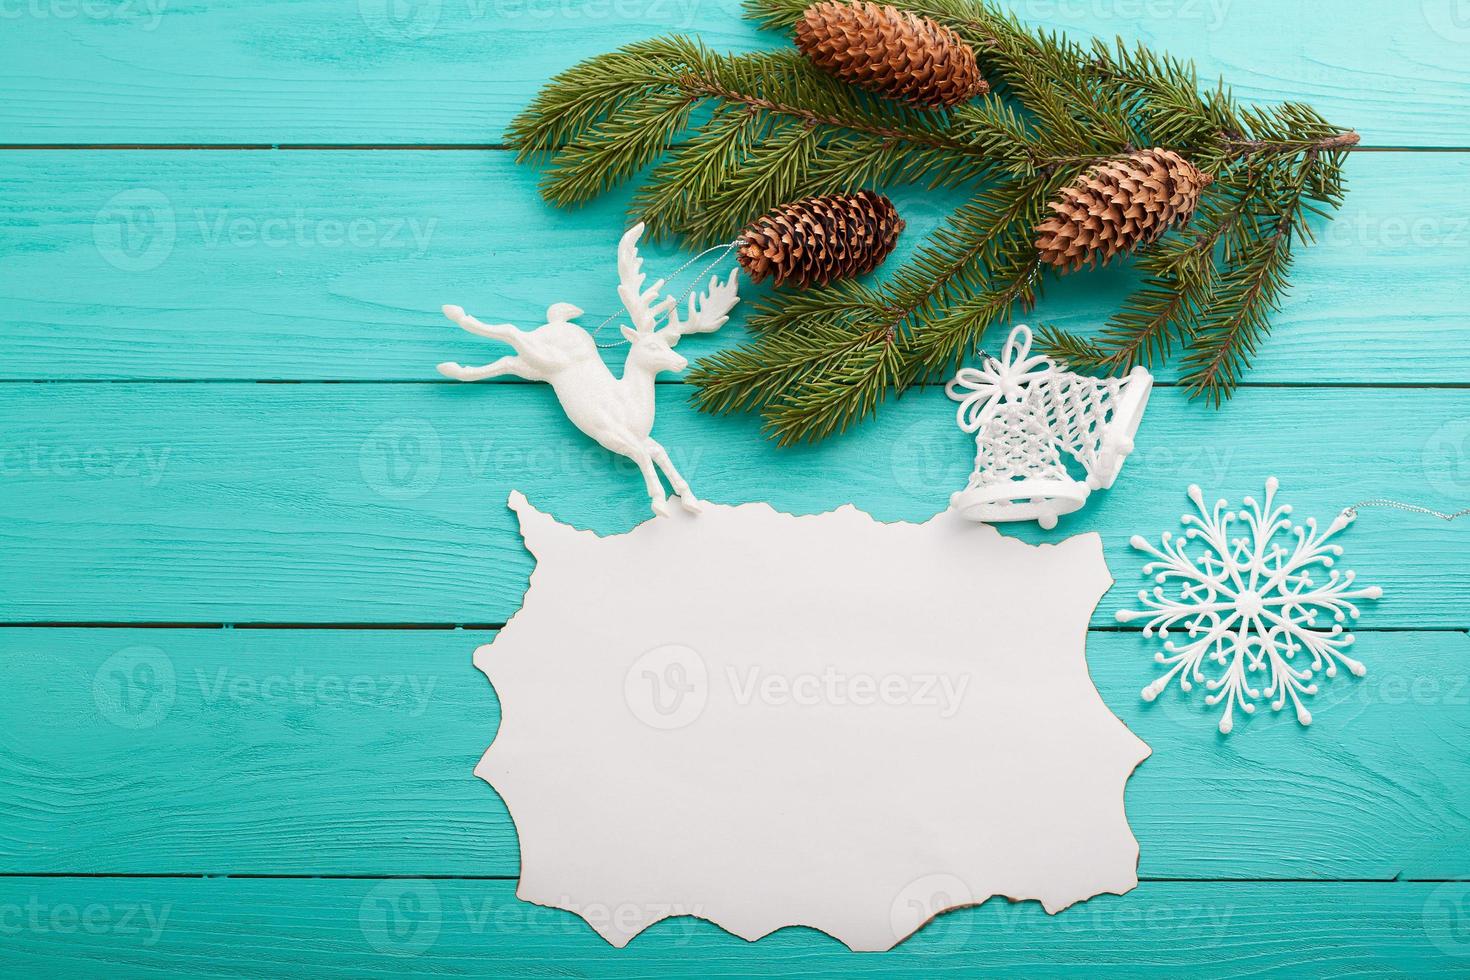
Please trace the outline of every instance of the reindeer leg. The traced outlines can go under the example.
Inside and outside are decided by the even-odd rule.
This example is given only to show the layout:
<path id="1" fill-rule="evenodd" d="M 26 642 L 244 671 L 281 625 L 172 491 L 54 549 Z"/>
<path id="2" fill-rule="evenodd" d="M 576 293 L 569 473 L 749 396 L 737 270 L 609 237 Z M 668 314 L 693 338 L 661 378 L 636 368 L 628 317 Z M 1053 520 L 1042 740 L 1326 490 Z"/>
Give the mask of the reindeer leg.
<path id="1" fill-rule="evenodd" d="M 511 324 L 486 324 L 466 313 L 462 307 L 447 305 L 442 308 L 446 317 L 466 331 L 476 335 L 498 340 L 508 344 L 520 351 L 520 340 L 526 335 Z"/>
<path id="2" fill-rule="evenodd" d="M 671 516 L 665 491 L 659 479 L 651 457 L 647 450 L 640 447 L 636 441 L 628 440 L 627 449 L 621 453 L 634 461 L 638 466 L 645 481 L 646 489 L 650 497 L 652 509 L 656 516 L 666 517 Z"/>
<path id="3" fill-rule="evenodd" d="M 702 504 L 693 494 L 690 486 L 676 470 L 666 450 L 656 441 L 649 439 L 646 445 L 651 457 L 668 478 L 681 505 L 689 513 L 701 513 L 703 508 Z"/>
<path id="4" fill-rule="evenodd" d="M 478 367 L 466 367 L 454 362 L 445 362 L 438 365 L 437 369 L 442 375 L 458 381 L 471 382 L 507 374 L 518 376 L 532 381 L 545 380 L 520 357 L 508 356 L 486 365 Z"/>

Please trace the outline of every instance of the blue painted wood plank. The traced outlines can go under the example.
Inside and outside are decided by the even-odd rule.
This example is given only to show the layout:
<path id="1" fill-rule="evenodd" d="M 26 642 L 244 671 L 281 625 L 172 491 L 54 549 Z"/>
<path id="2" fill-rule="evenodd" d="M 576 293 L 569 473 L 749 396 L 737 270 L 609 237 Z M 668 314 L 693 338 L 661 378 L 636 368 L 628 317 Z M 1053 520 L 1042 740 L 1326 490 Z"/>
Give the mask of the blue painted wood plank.
<path id="1" fill-rule="evenodd" d="M 26 152 L 0 156 L 0 379 L 437 379 L 432 366 L 448 358 L 476 364 L 497 356 L 493 344 L 460 332 L 436 312 L 449 301 L 490 318 L 537 326 L 551 301 L 571 301 L 587 310 L 589 327 L 616 310 L 613 246 L 624 224 L 625 196 L 578 211 L 550 210 L 535 195 L 536 172 L 501 153 Z M 1470 179 L 1469 154 L 1359 154 L 1350 161 L 1351 196 L 1345 212 L 1298 261 L 1292 290 L 1247 380 L 1251 383 L 1349 382 L 1458 383 L 1470 374 L 1462 271 L 1470 255 L 1470 206 L 1461 190 Z M 1134 280 L 1126 269 L 1075 275 L 1051 288 L 1034 318 L 1087 332 L 1117 307 Z M 910 226 L 903 249 L 912 250 L 958 200 L 909 189 L 895 195 Z M 741 340 L 740 311 L 721 335 L 688 342 L 695 356 Z M 684 256 L 670 249 L 650 248 L 650 267 L 673 271 Z"/>
<path id="2" fill-rule="evenodd" d="M 0 650 L 14 724 L 0 748 L 0 872 L 7 874 L 299 874 L 516 876 L 519 866 L 515 831 L 499 797 L 471 773 L 500 722 L 496 694 L 470 662 L 472 649 L 494 636 L 484 631 L 396 630 L 3 629 Z M 1460 633 L 1363 633 L 1358 646 L 1369 676 L 1330 682 L 1313 701 L 1314 725 L 1301 730 L 1289 715 L 1245 720 L 1228 740 L 1215 733 L 1216 711 L 1172 694 L 1149 706 L 1138 693 L 1155 674 L 1151 644 L 1132 634 L 1094 633 L 1088 637 L 1089 670 L 1106 702 L 1155 751 L 1128 783 L 1126 803 L 1145 878 L 1392 879 L 1470 877 L 1470 784 L 1463 776 L 1470 736 L 1470 639 Z"/>
<path id="3" fill-rule="evenodd" d="M 605 532 L 627 530 L 647 516 L 647 500 L 631 464 L 600 449 L 566 423 L 548 387 L 535 385 L 451 385 L 73 384 L 0 384 L 0 514 L 2 621 L 500 623 L 517 609 L 531 566 L 504 502 L 513 488 L 567 522 Z M 1470 432 L 1470 390 L 1252 389 L 1220 413 L 1186 401 L 1177 389 L 1157 391 L 1122 480 L 1054 533 L 1099 530 L 1120 587 L 1103 602 L 1095 622 L 1106 625 L 1137 587 L 1141 557 L 1127 548 L 1128 537 L 1176 528 L 1192 481 L 1237 501 L 1277 474 L 1300 515 L 1327 518 L 1354 501 L 1387 495 L 1450 509 L 1470 497 L 1463 443 Z M 723 503 L 765 499 L 784 511 L 811 514 L 849 501 L 884 520 L 928 518 L 965 484 L 973 461 L 974 443 L 954 426 L 952 405 L 937 388 L 916 392 L 886 408 L 878 419 L 818 447 L 780 451 L 760 437 L 753 419 L 696 414 L 682 385 L 660 385 L 658 435 L 701 495 Z M 1389 594 L 1367 613 L 1367 626 L 1466 628 L 1470 581 L 1458 573 L 1470 529 L 1392 512 L 1369 512 L 1350 532 L 1351 566 Z M 1013 533 L 1045 538 L 1035 527 Z"/>
<path id="4" fill-rule="evenodd" d="M 10 9 L 0 41 L 0 143 L 491 143 L 500 140 L 507 122 L 552 73 L 629 41 L 672 32 L 697 33 L 717 49 L 745 50 L 784 42 L 740 19 L 738 0 L 635 0 L 631 2 L 544 3 L 539 0 L 365 0 L 345 5 L 324 0 L 217 0 L 205 6 L 141 0 L 127 3 L 24 3 Z M 1304 100 L 1377 145 L 1458 146 L 1470 145 L 1470 28 L 1455 0 L 1355 4 L 1343 11 L 1313 0 L 1163 0 L 1144 3 L 1016 1 L 1005 4 L 1036 26 L 1141 41 L 1196 61 L 1206 81 L 1222 75 L 1248 100 Z"/>
<path id="5" fill-rule="evenodd" d="M 666 919 L 620 951 L 606 944 L 573 914 L 519 903 L 512 896 L 513 883 L 452 881 L 8 879 L 0 882 L 0 909 L 8 936 L 0 948 L 0 966 L 16 976 L 213 977 L 515 976 L 692 977 L 807 977 L 826 973 L 870 977 L 1009 975 L 1113 977 L 1363 976 L 1463 976 L 1468 964 L 1464 905 L 1470 884 L 1154 883 L 1124 897 L 1103 896 L 1049 919 L 1034 902 L 1012 906 L 998 900 L 943 916 L 888 954 L 852 954 L 834 940 L 807 929 L 787 929 L 751 945 L 695 918 Z"/>

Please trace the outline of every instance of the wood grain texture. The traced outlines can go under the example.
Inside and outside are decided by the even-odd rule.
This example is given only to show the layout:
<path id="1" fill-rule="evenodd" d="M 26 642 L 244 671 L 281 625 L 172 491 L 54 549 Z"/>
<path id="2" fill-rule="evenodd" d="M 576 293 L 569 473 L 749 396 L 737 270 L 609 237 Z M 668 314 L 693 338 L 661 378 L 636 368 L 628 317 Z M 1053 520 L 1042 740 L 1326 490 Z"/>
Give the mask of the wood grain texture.
<path id="1" fill-rule="evenodd" d="M 550 75 L 596 53 L 642 38 L 674 32 L 696 33 L 716 49 L 743 50 L 784 43 L 778 33 L 760 33 L 740 17 L 738 0 L 421 0 L 417 1 L 233 0 L 200 6 L 142 0 L 128 3 L 17 3 L 6 13 L 0 88 L 0 143 L 495 143 L 509 120 Z M 1163 51 L 1194 59 L 1206 82 L 1222 75 L 1242 98 L 1259 101 L 1306 100 L 1340 125 L 1357 127 L 1373 145 L 1464 146 L 1470 143 L 1470 28 L 1455 0 L 1358 3 L 1343 17 L 1317 4 L 1251 0 L 1092 0 L 1012 0 L 1004 5 L 1036 27 L 1144 41 Z"/>
<path id="2" fill-rule="evenodd" d="M 0 629 L 0 659 L 20 725 L 0 746 L 0 872 L 11 874 L 405 875 L 516 876 L 519 865 L 515 830 L 498 795 L 471 773 L 500 722 L 494 690 L 471 665 L 471 651 L 494 636 L 483 631 Z M 1470 639 L 1461 633 L 1363 633 L 1357 651 L 1371 667 L 1366 679 L 1331 681 L 1313 702 L 1314 725 L 1301 731 L 1289 714 L 1243 721 L 1232 739 L 1216 735 L 1216 712 L 1174 692 L 1147 706 L 1138 691 L 1154 674 L 1151 644 L 1134 634 L 1094 633 L 1088 638 L 1090 673 L 1107 703 L 1155 751 L 1128 783 L 1126 802 L 1145 878 L 1377 879 L 1470 877 L 1470 786 L 1462 777 L 1470 731 Z"/>
<path id="3" fill-rule="evenodd" d="M 1470 251 L 1470 152 L 1355 154 L 1347 209 L 1298 260 L 1294 288 L 1237 402 L 1217 414 L 1160 390 L 1122 481 L 1056 532 L 1100 529 L 1117 580 L 1089 638 L 1089 667 L 1107 703 L 1156 750 L 1127 787 L 1144 885 L 1046 918 L 1034 904 L 990 903 L 943 917 L 892 955 L 860 957 L 805 929 L 746 944 L 701 921 L 673 919 L 616 952 L 573 915 L 515 901 L 511 878 L 519 869 L 515 830 L 499 797 L 470 772 L 499 724 L 496 694 L 469 662 L 488 630 L 0 628 L 7 699 L 0 749 L 0 973 L 17 976 L 746 975 L 1464 975 L 1470 971 L 1470 880 L 1470 843 L 1470 599 L 1462 569 L 1469 528 L 1372 511 L 1345 537 L 1348 565 L 1389 594 L 1366 610 L 1358 648 L 1371 673 L 1326 687 L 1305 732 L 1287 718 L 1257 718 L 1224 740 L 1196 699 L 1140 703 L 1154 644 L 1111 623 L 1142 580 L 1127 536 L 1174 528 L 1190 481 L 1236 500 L 1275 473 L 1301 516 L 1384 495 L 1458 508 L 1470 497 L 1470 375 L 1463 271 Z M 535 197 L 537 174 L 502 151 L 76 152 L 0 151 L 0 383 L 0 474 L 0 622 L 496 623 L 517 609 L 531 568 L 503 501 L 512 487 L 569 522 L 613 533 L 645 518 L 637 476 L 573 431 L 542 387 L 438 383 L 435 362 L 491 360 L 495 347 L 457 332 L 434 312 L 446 300 L 530 327 L 553 299 L 612 313 L 612 251 L 627 195 L 556 213 Z M 510 116 L 558 69 L 622 43 L 680 29 L 730 51 L 782 44 L 739 19 L 738 0 L 358 0 L 78 3 L 50 0 L 0 8 L 0 144 L 499 144 Z M 1334 5 L 1274 0 L 1017 1 L 1006 4 L 1035 25 L 1138 39 L 1194 59 L 1249 100 L 1304 99 L 1375 146 L 1470 148 L 1470 25 L 1456 0 Z M 938 391 L 916 392 L 855 433 L 817 449 L 776 452 L 748 420 L 698 416 L 683 385 L 661 387 L 659 433 L 703 495 L 815 513 L 849 500 L 884 519 L 925 519 L 966 479 L 972 450 Z M 1055 286 L 1035 316 L 1085 333 L 1119 303 L 1133 276 L 1113 268 Z M 959 199 L 899 189 L 909 251 Z M 695 356 L 741 340 L 738 324 L 688 345 Z M 675 249 L 646 250 L 658 268 L 683 261 Z"/>
<path id="4" fill-rule="evenodd" d="M 891 953 L 858 955 L 811 929 L 784 929 L 756 944 L 746 944 L 704 921 L 683 917 L 660 922 L 621 951 L 608 946 L 573 914 L 516 902 L 510 882 L 316 880 L 38 880 L 0 880 L 0 908 L 9 934 L 0 946 L 0 967 L 15 976 L 202 977 L 329 977 L 396 976 L 801 977 L 826 974 L 883 977 L 991 975 L 1149 977 L 1464 975 L 1470 946 L 1464 935 L 1465 883 L 1315 884 L 1262 883 L 1150 884 L 1123 898 L 1104 896 L 1049 919 L 1034 902 L 1011 906 L 999 900 L 946 914 Z"/>
<path id="5" fill-rule="evenodd" d="M 155 379 L 438 380 L 434 365 L 445 359 L 481 364 L 500 355 L 499 345 L 462 333 L 438 315 L 440 305 L 454 301 L 489 320 L 537 327 L 551 301 L 571 301 L 590 312 L 582 321 L 591 328 L 616 309 L 613 253 L 627 197 L 619 194 L 580 211 L 555 211 L 538 200 L 535 171 L 502 152 L 210 152 L 0 153 L 0 379 Z M 1470 204 L 1460 189 L 1470 180 L 1470 154 L 1377 154 L 1352 157 L 1348 206 L 1297 263 L 1291 291 L 1247 383 L 1462 383 L 1470 373 L 1462 272 L 1470 255 Z M 1114 311 L 1136 279 L 1129 269 L 1112 268 L 1055 283 L 1033 318 L 1087 333 Z M 939 223 L 960 198 L 908 189 L 895 194 L 910 227 L 891 269 Z M 718 336 L 688 341 L 695 358 L 743 338 L 740 311 Z M 648 248 L 649 267 L 671 272 L 685 256 L 668 248 Z"/>
<path id="6" fill-rule="evenodd" d="M 648 517 L 646 498 L 633 465 L 600 449 L 570 426 L 546 385 L 193 385 L 0 384 L 0 418 L 24 421 L 0 432 L 1 592 L 6 622 L 501 623 L 518 608 L 531 567 L 505 502 L 512 488 L 569 523 L 606 533 L 626 530 Z M 1464 451 L 1470 432 L 1470 390 L 1257 389 L 1246 390 L 1222 413 L 1186 401 L 1177 389 L 1156 392 L 1123 479 L 1050 536 L 1030 525 L 1007 531 L 1038 541 L 1086 529 L 1101 531 L 1119 587 L 1105 599 L 1094 622 L 1106 626 L 1139 585 L 1142 558 L 1128 547 L 1129 536 L 1177 528 L 1190 482 L 1236 501 L 1276 474 L 1299 515 L 1328 518 L 1355 501 L 1384 495 L 1451 508 L 1470 496 Z M 780 451 L 761 438 L 752 418 L 704 416 L 688 407 L 685 385 L 660 385 L 658 434 L 700 495 L 721 502 L 764 500 L 789 513 L 817 513 L 850 501 L 883 520 L 927 520 L 967 481 L 974 442 L 955 427 L 951 401 L 932 387 L 890 405 L 876 420 L 819 447 Z M 1351 567 L 1388 594 L 1367 613 L 1368 626 L 1413 628 L 1470 626 L 1470 580 L 1458 573 L 1470 528 L 1389 512 L 1368 512 L 1347 536 Z"/>

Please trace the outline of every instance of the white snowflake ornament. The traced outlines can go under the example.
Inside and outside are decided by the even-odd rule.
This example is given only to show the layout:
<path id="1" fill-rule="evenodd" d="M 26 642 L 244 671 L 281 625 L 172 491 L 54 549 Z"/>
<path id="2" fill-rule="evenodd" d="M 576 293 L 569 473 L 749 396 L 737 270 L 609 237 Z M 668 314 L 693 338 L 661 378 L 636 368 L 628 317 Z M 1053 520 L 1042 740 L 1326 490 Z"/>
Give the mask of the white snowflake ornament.
<path id="1" fill-rule="evenodd" d="M 1358 678 L 1367 673 L 1364 665 L 1343 652 L 1355 642 L 1343 624 L 1360 616 L 1355 600 L 1381 598 L 1380 587 L 1355 587 L 1355 573 L 1332 568 L 1343 549 L 1328 542 L 1356 519 L 1353 509 L 1342 512 L 1322 531 L 1313 517 L 1300 524 L 1289 519 L 1292 507 L 1275 503 L 1279 480 L 1268 478 L 1262 503 L 1246 496 L 1243 510 L 1233 511 L 1224 499 L 1208 509 L 1198 485 L 1187 491 L 1199 514 L 1184 515 L 1185 535 L 1163 534 L 1161 548 L 1136 535 L 1130 544 L 1156 559 L 1144 565 L 1143 574 L 1155 576 L 1156 588 L 1138 592 L 1143 611 L 1118 611 L 1120 623 L 1149 617 L 1143 633 L 1166 641 L 1154 659 L 1168 671 L 1141 691 L 1145 701 L 1154 701 L 1178 676 L 1181 690 L 1189 692 L 1196 683 L 1204 685 L 1207 705 L 1225 704 L 1218 730 L 1227 735 L 1232 729 L 1234 708 L 1253 715 L 1258 701 L 1270 698 L 1273 711 L 1280 711 L 1290 699 L 1302 726 L 1313 720 L 1301 698 L 1318 693 L 1318 676 L 1335 677 L 1340 664 Z M 1189 639 L 1179 642 L 1168 637 L 1175 627 L 1182 627 Z M 1186 550 L 1196 541 L 1203 547 L 1197 557 Z M 1230 536 L 1236 521 L 1243 522 L 1239 536 Z"/>

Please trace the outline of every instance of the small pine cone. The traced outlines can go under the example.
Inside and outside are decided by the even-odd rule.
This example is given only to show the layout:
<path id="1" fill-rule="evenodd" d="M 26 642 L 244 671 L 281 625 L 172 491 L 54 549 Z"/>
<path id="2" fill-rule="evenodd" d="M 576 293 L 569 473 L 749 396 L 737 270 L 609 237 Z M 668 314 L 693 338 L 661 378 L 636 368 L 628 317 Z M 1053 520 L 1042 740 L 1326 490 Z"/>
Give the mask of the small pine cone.
<path id="1" fill-rule="evenodd" d="M 1214 180 L 1174 151 L 1156 148 L 1143 150 L 1098 166 L 1061 191 L 1059 198 L 1047 205 L 1053 214 L 1038 225 L 1036 244 L 1043 261 L 1069 272 L 1081 266 L 1108 262 L 1115 256 L 1152 243 L 1172 226 L 1190 221 L 1204 189 Z"/>
<path id="2" fill-rule="evenodd" d="M 852 194 L 835 194 L 808 198 L 780 206 L 748 225 L 743 232 L 737 258 L 754 283 L 771 276 L 776 287 L 791 282 L 803 289 L 813 285 L 823 286 L 834 280 L 863 275 L 877 268 L 893 249 L 905 225 L 891 201 L 885 196 L 864 189 Z"/>
<path id="3" fill-rule="evenodd" d="M 796 28 L 795 43 L 815 65 L 855 86 L 923 107 L 954 106 L 990 90 L 980 73 L 974 52 L 955 32 L 926 17 L 862 0 L 850 3 L 828 0 L 808 6 Z"/>

